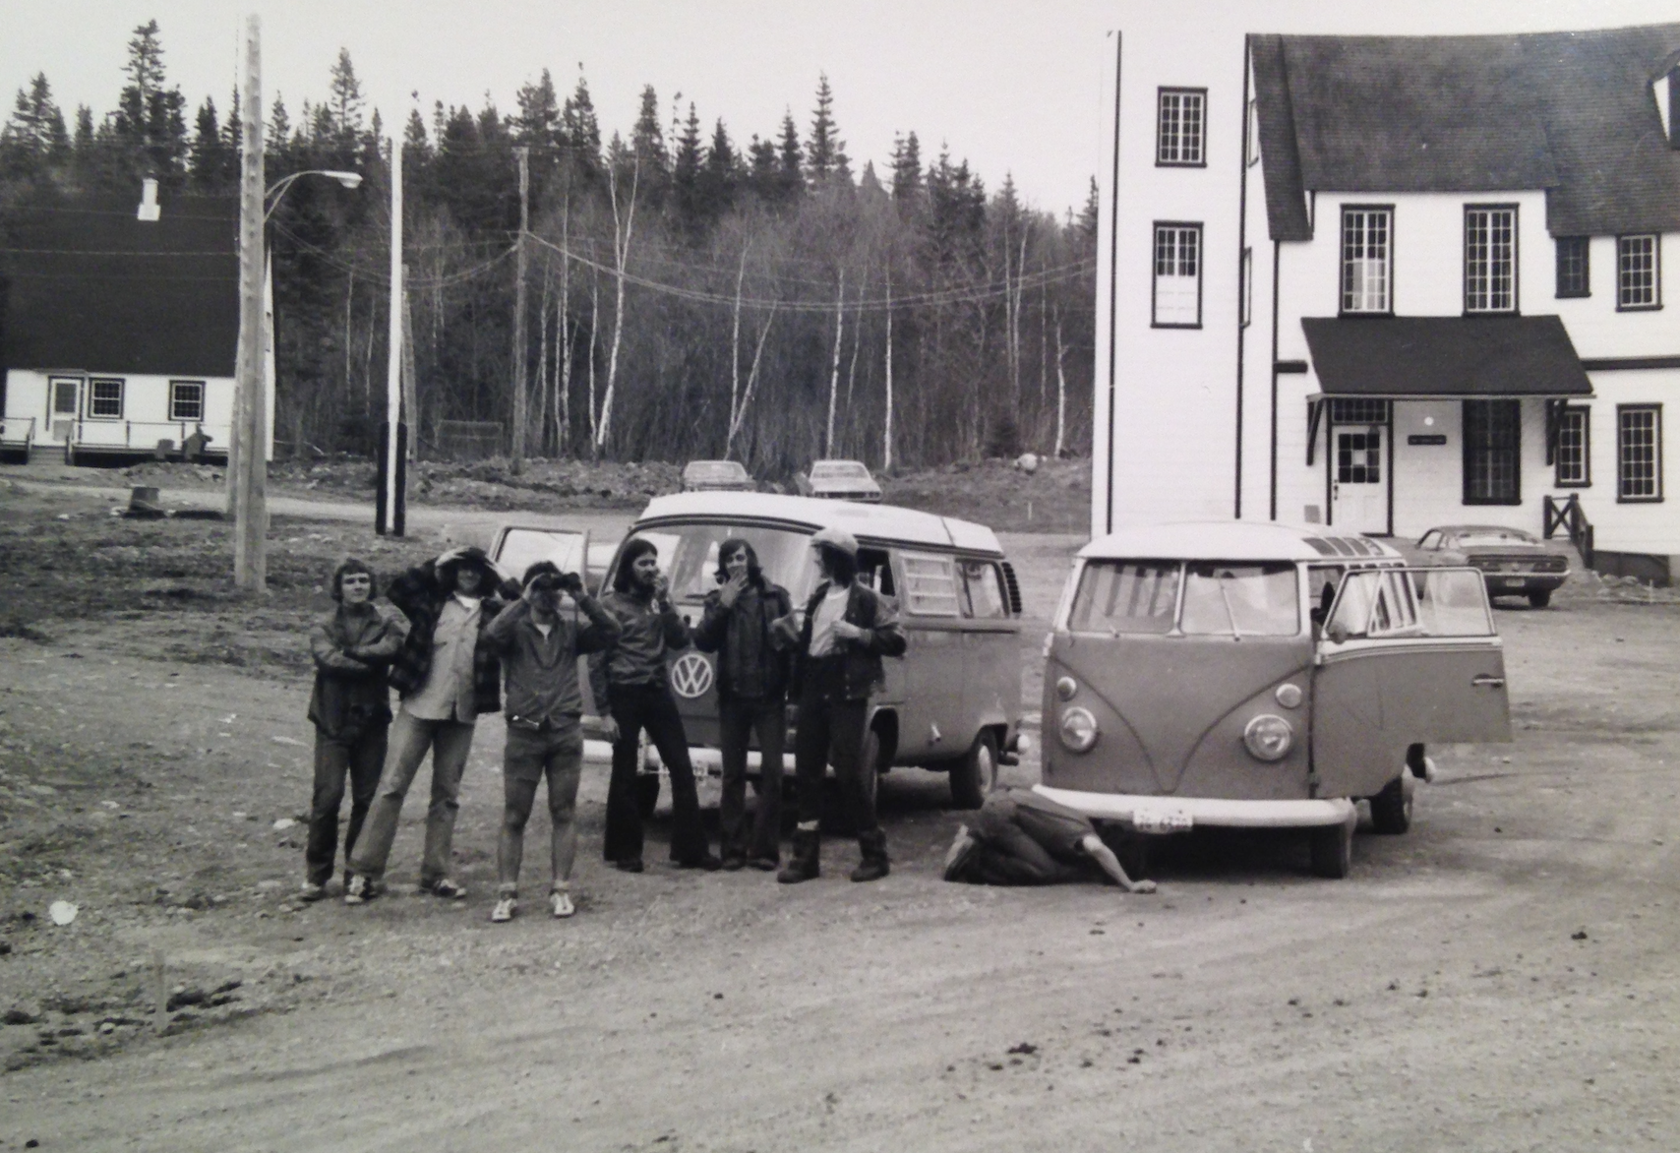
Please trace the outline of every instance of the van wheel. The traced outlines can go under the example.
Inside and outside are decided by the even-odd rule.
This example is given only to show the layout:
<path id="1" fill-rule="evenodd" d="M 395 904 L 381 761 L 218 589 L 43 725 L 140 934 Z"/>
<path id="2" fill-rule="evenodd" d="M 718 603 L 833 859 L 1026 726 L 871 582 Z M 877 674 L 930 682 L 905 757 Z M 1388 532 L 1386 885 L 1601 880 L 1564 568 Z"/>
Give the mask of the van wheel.
<path id="1" fill-rule="evenodd" d="M 996 739 L 991 730 L 982 730 L 976 737 L 973 745 L 961 761 L 953 765 L 949 772 L 953 808 L 970 810 L 981 808 L 986 795 L 996 788 L 998 767 Z"/>
<path id="2" fill-rule="evenodd" d="M 651 819 L 656 809 L 661 787 L 659 774 L 655 773 L 638 775 L 636 783 L 637 806 L 643 821 Z"/>
<path id="3" fill-rule="evenodd" d="M 1369 800 L 1372 818 L 1372 830 L 1378 834 L 1391 835 L 1405 834 L 1409 829 L 1412 819 L 1414 784 L 1403 772 Z"/>
<path id="4" fill-rule="evenodd" d="M 1312 829 L 1310 843 L 1312 872 L 1317 876 L 1329 879 L 1344 879 L 1351 871 L 1352 822 L 1331 825 Z"/>
<path id="5" fill-rule="evenodd" d="M 1551 597 L 1551 590 L 1537 590 L 1526 594 L 1531 606 L 1536 609 L 1544 609 L 1549 605 Z"/>

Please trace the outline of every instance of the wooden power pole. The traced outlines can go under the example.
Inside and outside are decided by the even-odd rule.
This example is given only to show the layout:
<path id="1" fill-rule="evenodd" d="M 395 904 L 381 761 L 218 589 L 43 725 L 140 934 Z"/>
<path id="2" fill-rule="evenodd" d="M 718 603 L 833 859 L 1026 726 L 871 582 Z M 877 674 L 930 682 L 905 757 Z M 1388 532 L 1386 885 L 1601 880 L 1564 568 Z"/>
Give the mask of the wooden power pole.
<path id="1" fill-rule="evenodd" d="M 527 439 L 528 407 L 526 311 L 526 273 L 529 196 L 529 147 L 516 148 L 519 162 L 520 229 L 516 244 L 516 274 L 513 339 L 514 385 L 512 414 L 511 469 L 517 475 L 523 470 Z"/>
<path id="2" fill-rule="evenodd" d="M 266 481 L 267 399 L 264 394 L 264 161 L 262 123 L 260 16 L 247 16 L 245 40 L 245 84 L 242 96 L 242 161 L 240 243 L 240 332 L 238 347 L 236 414 L 238 461 L 230 463 L 236 518 L 234 545 L 235 586 L 242 591 L 266 592 Z"/>

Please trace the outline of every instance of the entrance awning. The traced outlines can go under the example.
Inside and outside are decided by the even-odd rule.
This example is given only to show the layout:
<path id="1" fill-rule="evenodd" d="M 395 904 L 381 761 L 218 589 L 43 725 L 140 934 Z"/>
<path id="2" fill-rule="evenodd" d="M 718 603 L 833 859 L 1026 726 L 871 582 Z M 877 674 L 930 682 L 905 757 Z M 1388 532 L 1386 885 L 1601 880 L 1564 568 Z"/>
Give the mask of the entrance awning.
<path id="1" fill-rule="evenodd" d="M 1441 398 L 1589 397 L 1593 390 L 1565 328 L 1556 315 L 1537 316 L 1304 318 L 1301 322 L 1324 397 Z"/>

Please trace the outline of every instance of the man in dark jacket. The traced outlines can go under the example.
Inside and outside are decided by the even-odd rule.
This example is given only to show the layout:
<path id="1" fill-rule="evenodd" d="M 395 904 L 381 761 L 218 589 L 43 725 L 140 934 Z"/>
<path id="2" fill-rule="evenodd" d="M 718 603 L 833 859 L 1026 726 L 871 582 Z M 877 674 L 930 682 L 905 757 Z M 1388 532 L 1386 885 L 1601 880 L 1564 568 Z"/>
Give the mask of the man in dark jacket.
<path id="1" fill-rule="evenodd" d="M 668 686 L 666 653 L 688 647 L 691 630 L 671 603 L 666 579 L 659 571 L 656 545 L 644 538 L 633 538 L 623 547 L 611 590 L 602 601 L 622 629 L 613 647 L 591 659 L 592 691 L 597 702 L 608 701 L 611 713 L 607 726 L 614 743 L 603 849 L 605 859 L 626 872 L 643 872 L 643 825 L 637 792 L 639 734 L 645 728 L 670 774 L 673 801 L 672 860 L 684 868 L 717 869 L 722 862 L 711 853 L 701 821 L 697 789 L 682 720 Z"/>
<path id="2" fill-rule="evenodd" d="M 338 607 L 316 620 L 310 635 L 311 653 L 317 671 L 307 713 L 316 728 L 315 770 L 302 899 L 312 901 L 322 898 L 331 875 L 337 850 L 339 815 L 348 774 L 352 807 L 343 847 L 348 861 L 374 796 L 385 757 L 390 720 L 387 667 L 409 633 L 409 622 L 397 608 L 374 605 L 375 585 L 371 568 L 352 557 L 339 565 L 332 578 L 331 594 Z"/>
<path id="3" fill-rule="evenodd" d="M 538 561 L 526 570 L 522 599 L 495 617 L 479 642 L 499 655 L 506 671 L 507 737 L 504 758 L 504 814 L 498 848 L 498 899 L 490 920 L 505 923 L 515 915 L 525 829 L 539 785 L 546 776 L 551 829 L 549 911 L 556 917 L 571 917 L 570 877 L 576 853 L 575 804 L 583 761 L 582 702 L 576 657 L 608 647 L 619 635 L 618 622 L 586 591 L 577 573 L 562 574 L 552 561 Z M 576 613 L 559 612 L 559 593 L 570 595 L 589 623 L 580 628 Z"/>
<path id="4" fill-rule="evenodd" d="M 455 548 L 400 575 L 392 582 L 388 597 L 409 618 L 412 628 L 393 662 L 389 680 L 403 699 L 393 726 L 392 743 L 364 837 L 350 863 L 351 875 L 344 901 L 356 905 L 379 893 L 405 795 L 428 751 L 433 757 L 431 795 L 419 881 L 421 890 L 445 898 L 463 898 L 465 890 L 448 876 L 461 775 L 470 749 L 477 714 L 500 711 L 500 665 L 492 649 L 478 645 L 479 636 L 505 604 L 496 594 L 500 575 L 481 548 Z M 504 594 L 518 596 L 518 582 L 509 582 Z"/>
<path id="5" fill-rule="evenodd" d="M 824 577 L 798 619 L 783 618 L 777 625 L 786 634 L 798 628 L 796 677 L 799 704 L 795 753 L 799 808 L 792 859 L 777 876 L 781 883 L 795 883 L 818 877 L 820 797 L 827 764 L 832 763 L 849 816 L 858 834 L 862 862 L 851 874 L 852 881 L 873 881 L 889 874 L 885 833 L 879 828 L 869 776 L 877 766 L 860 763 L 870 694 L 885 679 L 881 658 L 902 656 L 907 646 L 894 603 L 855 580 L 858 543 L 849 532 L 832 526 L 811 537 Z"/>
<path id="6" fill-rule="evenodd" d="M 948 881 L 998 885 L 1042 885 L 1094 878 L 1099 872 L 1130 893 L 1145 894 L 1157 891 L 1153 880 L 1132 881 L 1114 854 L 1101 839 L 1089 817 L 1029 789 L 1009 789 L 990 794 L 970 825 L 960 825 L 945 861 L 944 878 Z"/>
<path id="7" fill-rule="evenodd" d="M 780 805 L 786 725 L 786 698 L 791 640 L 771 623 L 793 611 L 788 591 L 766 580 L 749 541 L 730 537 L 719 546 L 718 588 L 707 594 L 701 620 L 692 632 L 696 648 L 718 654 L 716 663 L 722 769 L 722 791 L 719 817 L 723 868 L 734 870 L 747 864 L 771 872 L 779 865 Z M 761 753 L 761 771 L 757 784 L 757 806 L 749 841 L 745 818 L 746 773 L 749 735 L 756 730 Z"/>

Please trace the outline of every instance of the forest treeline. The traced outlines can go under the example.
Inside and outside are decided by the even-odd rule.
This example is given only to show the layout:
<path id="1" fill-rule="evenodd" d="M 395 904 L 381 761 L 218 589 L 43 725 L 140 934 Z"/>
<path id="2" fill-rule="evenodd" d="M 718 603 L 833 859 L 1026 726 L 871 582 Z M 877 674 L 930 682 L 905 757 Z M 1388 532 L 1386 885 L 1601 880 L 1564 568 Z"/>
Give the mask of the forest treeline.
<path id="1" fill-rule="evenodd" d="M 1090 440 L 1096 202 L 1060 219 L 1021 202 L 1008 175 L 996 191 L 944 149 L 926 159 L 916 132 L 901 135 L 883 172 L 848 157 L 826 76 L 819 79 L 807 125 L 787 113 L 774 131 L 739 140 L 720 119 L 704 124 L 694 103 L 667 109 L 647 86 L 628 134 L 604 134 L 584 79 L 562 98 L 547 71 L 518 91 L 515 111 L 438 104 L 402 125 L 407 309 L 423 453 L 457 421 L 499 422 L 508 449 L 517 413 L 516 276 L 525 266 L 525 452 L 531 455 L 675 460 L 731 455 L 760 475 L 783 475 L 819 456 L 858 457 L 877 467 L 915 467 L 1024 451 L 1079 452 Z M 277 326 L 276 436 L 293 450 L 368 451 L 383 413 L 389 297 L 389 132 L 367 105 L 347 51 L 329 69 L 326 97 L 292 106 L 277 92 L 266 110 L 266 180 L 310 169 L 352 169 L 365 177 L 356 191 L 315 177 L 296 180 L 271 215 Z M 87 193 L 137 194 L 142 178 L 156 177 L 167 193 L 236 196 L 239 171 L 237 95 L 224 110 L 206 96 L 195 112 L 167 79 L 156 21 L 134 29 L 118 107 L 98 118 L 84 105 L 67 122 L 43 74 L 22 89 L 0 136 L 0 214 L 16 202 Z M 525 161 L 527 230 L 521 233 L 521 155 Z"/>

